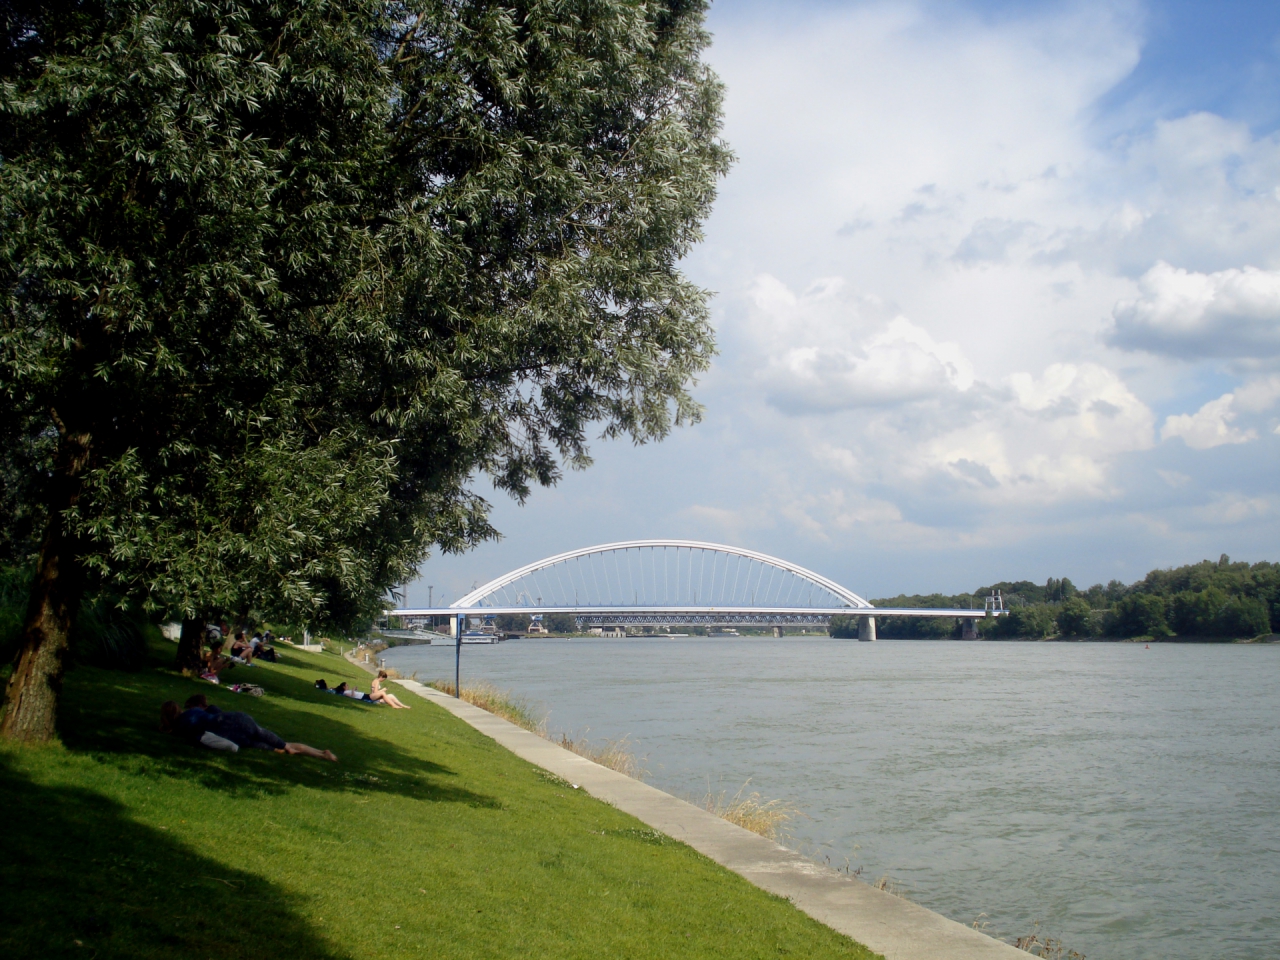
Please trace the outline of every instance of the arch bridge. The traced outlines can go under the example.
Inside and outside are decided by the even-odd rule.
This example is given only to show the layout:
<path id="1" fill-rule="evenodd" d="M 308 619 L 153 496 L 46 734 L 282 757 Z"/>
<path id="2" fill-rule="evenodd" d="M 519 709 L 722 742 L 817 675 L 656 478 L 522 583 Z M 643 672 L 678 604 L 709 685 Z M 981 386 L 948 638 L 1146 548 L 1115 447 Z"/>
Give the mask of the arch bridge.
<path id="1" fill-rule="evenodd" d="M 999 595 L 988 598 L 983 609 L 875 607 L 861 596 L 822 575 L 767 554 L 726 545 L 690 540 L 635 540 L 593 546 L 558 554 L 519 568 L 478 587 L 444 608 L 400 608 L 389 612 L 409 626 L 423 626 L 448 616 L 459 648 L 467 620 L 478 616 L 572 614 L 579 627 L 643 625 L 754 626 L 828 625 L 832 616 L 859 616 L 859 639 L 874 640 L 876 616 L 951 617 L 965 621 L 966 635 L 973 635 L 973 620 L 1003 614 Z"/>

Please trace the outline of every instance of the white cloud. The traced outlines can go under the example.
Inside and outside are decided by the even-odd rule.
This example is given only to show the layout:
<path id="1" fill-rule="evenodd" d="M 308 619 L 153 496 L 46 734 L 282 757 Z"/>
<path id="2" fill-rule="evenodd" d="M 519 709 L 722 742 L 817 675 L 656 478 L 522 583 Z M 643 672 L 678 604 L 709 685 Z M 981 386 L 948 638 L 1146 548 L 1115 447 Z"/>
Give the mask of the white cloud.
<path id="1" fill-rule="evenodd" d="M 804 295 L 796 296 L 775 278 L 766 274 L 756 278 L 751 289 L 752 310 L 751 323 L 756 355 L 750 359 L 761 367 L 760 374 L 768 385 L 770 402 L 785 412 L 796 413 L 888 406 L 925 400 L 969 389 L 973 383 L 973 368 L 956 343 L 938 342 L 926 331 L 900 315 L 893 318 L 879 330 L 860 340 L 857 335 L 867 325 L 857 305 L 840 296 L 845 284 L 838 278 L 815 281 Z"/>
<path id="2" fill-rule="evenodd" d="M 988 498 L 1015 497 L 1039 501 L 1078 497 L 1112 496 L 1115 492 L 1109 480 L 1109 464 L 1116 455 L 1148 448 L 1153 444 L 1153 414 L 1112 371 L 1095 364 L 1053 364 L 1039 376 L 1017 372 L 1006 379 L 1007 398 L 982 411 L 969 426 L 943 434 L 924 446 L 925 461 L 974 486 L 986 489 Z"/>
<path id="3" fill-rule="evenodd" d="M 1105 95 L 1132 73 L 1145 44 L 1138 0 L 1013 5 L 997 17 L 961 5 L 913 2 L 713 4 L 711 61 L 727 84 L 727 138 L 740 159 L 721 189 L 706 237 L 685 262 L 694 281 L 719 292 L 712 306 L 722 353 L 697 390 L 708 420 L 655 449 L 599 448 L 603 467 L 565 480 L 615 508 L 605 516 L 563 506 L 545 525 L 566 543 L 703 530 L 825 569 L 862 566 L 894 593 L 915 577 L 934 588 L 962 565 L 942 548 L 963 543 L 998 559 L 1003 577 L 1017 543 L 1016 568 L 1074 556 L 1087 577 L 1140 577 L 1155 542 L 1161 563 L 1223 552 L 1271 556 L 1280 528 L 1280 509 L 1260 510 L 1274 477 L 1261 458 L 1275 455 L 1277 383 L 1243 376 L 1280 370 L 1272 297 L 1280 264 L 1280 137 L 1207 112 L 1163 117 L 1139 89 L 1119 117 Z M 1151 409 L 1196 411 L 1205 384 L 1225 376 L 1231 401 L 1157 423 Z M 1260 439 L 1229 449 L 1242 469 L 1225 476 L 1218 457 L 1198 455 L 1188 444 L 1230 442 L 1255 435 Z M 865 538 L 877 544 L 874 563 L 848 546 Z"/>
<path id="4" fill-rule="evenodd" d="M 1231 493 L 1216 495 L 1211 502 L 1195 511 L 1195 515 L 1200 522 L 1212 525 L 1234 525 L 1249 521 L 1257 521 L 1275 513 L 1273 498 L 1263 497 L 1251 497 Z"/>
<path id="5" fill-rule="evenodd" d="M 1229 444 L 1239 444 L 1248 442 L 1257 438 L 1257 433 L 1253 429 L 1242 430 L 1232 425 L 1238 414 L 1234 407 L 1236 396 L 1230 392 L 1206 403 L 1194 414 L 1176 415 L 1167 418 L 1161 432 L 1162 439 L 1167 440 L 1178 436 L 1191 448 L 1201 450 Z"/>
<path id="6" fill-rule="evenodd" d="M 809 454 L 856 481 L 925 484 L 944 478 L 970 495 L 1046 500 L 1085 495 L 1111 496 L 1107 466 L 1116 455 L 1152 446 L 1155 422 L 1150 410 L 1115 373 L 1096 363 L 1051 363 L 1038 375 L 1019 371 L 989 383 L 976 379 L 972 362 L 957 343 L 941 342 L 900 314 L 886 323 L 874 318 L 879 305 L 855 302 L 840 278 L 824 278 L 798 296 L 774 277 L 763 275 L 752 282 L 749 349 L 737 362 L 749 372 L 745 380 L 766 383 L 768 402 L 802 426 L 790 433 L 806 436 Z"/>
<path id="7" fill-rule="evenodd" d="M 1235 396 L 1234 406 L 1243 412 L 1252 413 L 1259 413 L 1270 409 L 1280 397 L 1280 376 L 1255 379 L 1234 390 Z"/>
<path id="8" fill-rule="evenodd" d="M 1206 274 L 1175 268 L 1162 260 L 1145 273 L 1139 281 L 1140 297 L 1118 303 L 1113 312 L 1114 326 L 1108 338 L 1117 346 L 1188 358 L 1211 357 L 1245 358 L 1270 357 L 1280 354 L 1280 271 L 1268 271 L 1249 266 Z"/>

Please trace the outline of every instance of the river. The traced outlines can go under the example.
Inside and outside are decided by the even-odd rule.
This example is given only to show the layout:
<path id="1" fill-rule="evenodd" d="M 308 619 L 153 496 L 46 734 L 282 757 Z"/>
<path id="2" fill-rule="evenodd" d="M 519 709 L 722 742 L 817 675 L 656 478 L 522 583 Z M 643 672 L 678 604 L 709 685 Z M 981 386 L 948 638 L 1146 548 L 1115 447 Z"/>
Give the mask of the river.
<path id="1" fill-rule="evenodd" d="M 823 638 L 694 638 L 682 639 L 570 640 L 528 639 L 462 648 L 463 681 L 485 679 L 526 697 L 550 712 L 550 728 L 602 738 L 630 735 L 658 787 L 691 799 L 741 786 L 796 803 L 805 813 L 788 844 L 872 880 L 887 874 L 917 903 L 1006 939 L 1038 930 L 1093 960 L 1259 960 L 1280 956 L 1280 645 L 963 642 L 856 642 Z M 453 675 L 453 647 L 421 646 L 388 650 L 387 663 L 424 680 Z"/>

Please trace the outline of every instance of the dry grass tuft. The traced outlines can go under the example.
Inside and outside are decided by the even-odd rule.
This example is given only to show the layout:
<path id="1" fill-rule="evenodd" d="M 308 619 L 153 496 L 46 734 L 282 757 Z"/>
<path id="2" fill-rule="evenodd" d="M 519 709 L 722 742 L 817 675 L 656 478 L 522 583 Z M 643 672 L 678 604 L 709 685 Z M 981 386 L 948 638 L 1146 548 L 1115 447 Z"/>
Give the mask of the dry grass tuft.
<path id="1" fill-rule="evenodd" d="M 528 701 L 488 683 L 462 686 L 461 698 L 592 761 L 630 777 L 643 780 L 650 772 L 644 765 L 645 757 L 637 758 L 630 736 L 596 741 L 561 733 L 557 741 L 547 734 L 545 715 L 537 715 Z M 770 839 L 778 839 L 787 835 L 786 825 L 803 815 L 796 805 L 780 800 L 763 800 L 758 792 L 745 793 L 749 780 L 730 798 L 725 790 L 717 795 L 709 791 L 700 805 L 709 812 Z M 455 689 L 452 681 L 436 680 L 430 686 L 448 695 L 454 695 Z"/>
<path id="2" fill-rule="evenodd" d="M 584 737 L 573 739 L 563 732 L 557 742 L 560 746 L 601 765 L 635 779 L 644 780 L 649 771 L 644 765 L 644 758 L 637 758 L 633 749 L 633 744 L 628 735 L 617 738 L 594 742 Z"/>
<path id="3" fill-rule="evenodd" d="M 483 682 L 462 686 L 460 698 L 540 736 L 546 737 L 546 716 L 537 714 L 534 707 L 524 698 L 502 690 L 489 683 Z M 436 680 L 429 685 L 450 696 L 455 694 L 454 683 L 444 680 Z"/>
<path id="4" fill-rule="evenodd" d="M 528 701 L 488 683 L 482 682 L 462 687 L 461 698 L 478 707 L 503 718 L 594 762 L 636 779 L 643 779 L 648 773 L 641 758 L 636 758 L 630 737 L 592 741 L 583 736 L 575 738 L 563 733 L 556 739 L 548 735 L 546 715 L 538 715 Z M 436 680 L 429 685 L 447 695 L 455 695 L 454 683 L 446 680 Z"/>
<path id="5" fill-rule="evenodd" d="M 804 815 L 795 804 L 777 799 L 764 801 L 758 791 L 743 795 L 751 780 L 747 780 L 732 797 L 727 797 L 727 791 L 721 791 L 718 795 L 708 791 L 700 805 L 706 810 L 730 822 L 770 839 L 780 839 L 789 833 L 787 825 L 792 821 Z"/>
<path id="6" fill-rule="evenodd" d="M 1041 937 L 1039 930 L 1040 922 L 1036 921 L 1033 925 L 1033 931 L 1027 936 L 1016 938 L 1013 943 L 1015 947 L 1025 951 L 1032 956 L 1046 960 L 1085 960 L 1085 956 L 1077 951 L 1065 949 L 1060 939 L 1046 935 Z"/>
<path id="7" fill-rule="evenodd" d="M 895 880 L 886 874 L 877 879 L 872 885 L 875 889 L 885 892 L 902 899 L 909 900 L 909 891 L 900 882 Z"/>

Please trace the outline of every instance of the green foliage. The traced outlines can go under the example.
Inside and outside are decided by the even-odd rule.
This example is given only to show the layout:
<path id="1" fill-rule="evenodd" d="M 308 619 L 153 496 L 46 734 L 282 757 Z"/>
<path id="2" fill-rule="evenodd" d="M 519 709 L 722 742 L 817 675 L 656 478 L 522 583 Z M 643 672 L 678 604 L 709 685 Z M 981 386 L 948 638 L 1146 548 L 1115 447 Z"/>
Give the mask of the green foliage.
<path id="1" fill-rule="evenodd" d="M 1001 626 L 1008 631 L 1008 635 L 1037 639 L 1056 634 L 1055 609 L 1047 604 L 1033 604 L 1015 607 L 1008 616 L 999 621 Z"/>
<path id="2" fill-rule="evenodd" d="M 397 690 L 412 711 L 367 707 L 313 690 L 316 676 L 367 686 L 368 676 L 335 656 L 284 652 L 283 663 L 250 669 L 267 694 L 254 700 L 154 667 L 127 676 L 81 666 L 68 674 L 60 731 L 63 745 L 34 750 L 0 744 L 0 801 L 8 817 L 0 898 L 8 906 L 0 933 L 0 956 L 149 960 L 265 957 L 323 960 L 368 956 L 410 958 L 635 958 L 639 960 L 802 957 L 871 960 L 870 952 L 672 839 L 659 843 L 645 825 L 528 764 L 434 705 Z M 338 764 L 253 750 L 227 756 L 192 746 L 157 730 L 159 703 L 201 692 L 225 710 L 241 709 L 284 737 L 335 750 Z"/>
<path id="3" fill-rule="evenodd" d="M 8 663 L 15 656 L 22 632 L 32 572 L 30 568 L 17 566 L 0 566 L 0 663 Z"/>
<path id="4" fill-rule="evenodd" d="M 9 409 L 3 398 L 4 391 L 0 387 L 0 568 L 12 565 L 28 565 L 34 563 L 39 551 L 39 542 L 48 519 L 44 493 L 56 438 L 52 431 L 37 432 L 32 430 L 32 410 Z"/>
<path id="5" fill-rule="evenodd" d="M 561 634 L 571 634 L 579 632 L 579 628 L 574 617 L 569 614 L 549 614 L 544 617 L 543 623 L 549 632 Z"/>
<path id="6" fill-rule="evenodd" d="M 916 595 L 873 600 L 877 606 L 910 607 L 979 607 L 992 590 L 1000 591 L 1009 614 L 998 619 L 979 619 L 977 629 L 984 638 L 1044 637 L 1059 634 L 1064 636 L 1163 637 L 1249 638 L 1271 631 L 1280 633 L 1280 563 L 1234 563 L 1224 554 L 1219 560 L 1151 572 L 1142 580 L 1128 586 L 1117 580 L 1080 590 L 1068 579 L 1049 578 L 1043 587 L 1028 581 L 1003 581 L 960 596 Z M 888 638 L 915 638 L 959 636 L 959 628 L 948 619 L 877 618 L 878 635 Z M 857 618 L 833 617 L 832 636 L 857 637 Z"/>
<path id="7" fill-rule="evenodd" d="M 63 472 L 75 481 L 57 505 L 92 582 L 169 615 L 251 610 L 336 627 L 369 622 L 389 587 L 408 578 L 430 549 L 461 550 L 495 534 L 473 485 L 481 472 L 518 499 L 558 478 L 561 464 L 588 465 L 587 431 L 648 441 L 699 415 L 687 389 L 714 351 L 703 291 L 686 282 L 677 265 L 696 240 L 730 156 L 718 139 L 721 87 L 702 61 L 704 3 L 573 0 L 558 4 L 355 0 L 128 0 L 107 5 L 11 4 L 0 69 L 0 420 L 7 428 L 0 494 L 44 518 L 33 479 Z M 13 557 L 30 550 L 30 537 L 14 524 L 0 544 Z M 82 469 L 60 452 L 84 450 Z"/>
<path id="8" fill-rule="evenodd" d="M 959 635 L 959 627 L 954 620 L 926 617 L 890 617 L 876 617 L 877 636 L 889 639 L 940 639 Z M 876 606 L 912 608 L 917 607 L 974 608 L 976 597 L 968 595 L 956 596 L 933 594 L 894 597 L 874 600 Z M 846 636 L 856 638 L 858 634 L 858 617 L 832 618 L 831 637 Z M 977 599 L 976 606 L 981 610 L 982 600 Z"/>
<path id="9" fill-rule="evenodd" d="M 1067 578 L 1056 579 L 1051 577 L 1047 580 L 1044 592 L 1044 598 L 1046 602 L 1063 602 L 1075 597 L 1078 592 L 1071 580 Z"/>
<path id="10" fill-rule="evenodd" d="M 1226 593 L 1216 587 L 1211 586 L 1199 591 L 1184 590 L 1172 596 L 1170 624 L 1177 634 L 1185 636 L 1213 636 L 1217 630 L 1219 614 L 1228 601 Z"/>
<path id="11" fill-rule="evenodd" d="M 1148 636 L 1156 638 L 1172 635 L 1166 620 L 1164 599 L 1150 594 L 1132 594 L 1121 599 L 1116 605 L 1107 624 L 1107 631 L 1111 636 L 1124 637 Z"/>
<path id="12" fill-rule="evenodd" d="M 102 668 L 136 671 L 142 669 L 146 661 L 149 636 L 155 630 L 137 611 L 121 607 L 117 599 L 106 595 L 100 595 L 84 603 L 77 617 L 71 640 L 71 650 L 78 659 Z"/>
<path id="13" fill-rule="evenodd" d="M 1088 602 L 1079 596 L 1074 596 L 1062 603 L 1056 614 L 1056 624 L 1060 633 L 1066 636 L 1094 636 L 1095 624 L 1093 613 Z"/>
<path id="14" fill-rule="evenodd" d="M 1259 599 L 1252 597 L 1233 597 L 1226 602 L 1219 612 L 1215 623 L 1217 635 L 1236 638 L 1250 638 L 1271 632 L 1270 618 L 1266 605 Z"/>
<path id="15" fill-rule="evenodd" d="M 833 615 L 830 619 L 828 630 L 828 635 L 833 638 L 844 639 L 858 639 L 858 618 L 853 616 Z"/>

